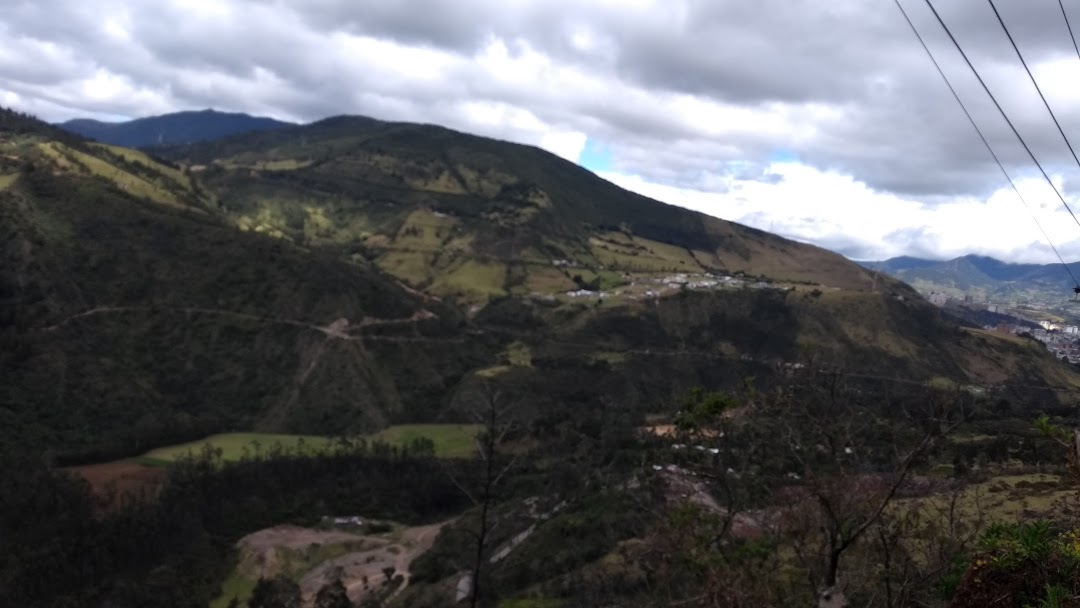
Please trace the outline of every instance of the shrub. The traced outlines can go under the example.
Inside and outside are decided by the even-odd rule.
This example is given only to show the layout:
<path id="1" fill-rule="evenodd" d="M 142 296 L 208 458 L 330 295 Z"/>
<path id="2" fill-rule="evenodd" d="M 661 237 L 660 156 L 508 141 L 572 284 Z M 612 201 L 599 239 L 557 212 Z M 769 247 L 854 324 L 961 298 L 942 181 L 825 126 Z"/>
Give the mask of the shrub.
<path id="1" fill-rule="evenodd" d="M 952 588 L 956 588 L 950 604 L 951 608 L 975 608 L 994 604 L 1005 606 L 1036 606 L 1048 608 L 1080 608 L 1080 531 L 1055 532 L 1050 523 L 1043 521 L 1034 521 L 1022 524 L 995 524 L 987 530 L 981 542 L 981 551 L 972 558 L 966 571 L 957 584 L 955 571 L 945 575 L 937 588 L 946 594 Z"/>

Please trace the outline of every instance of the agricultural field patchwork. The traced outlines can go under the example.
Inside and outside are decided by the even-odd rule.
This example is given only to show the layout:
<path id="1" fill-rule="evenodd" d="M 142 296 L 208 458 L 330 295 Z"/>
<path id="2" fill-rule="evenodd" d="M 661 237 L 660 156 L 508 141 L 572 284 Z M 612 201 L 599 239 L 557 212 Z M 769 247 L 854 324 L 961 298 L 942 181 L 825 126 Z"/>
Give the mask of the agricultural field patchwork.
<path id="1" fill-rule="evenodd" d="M 90 145 L 107 151 L 128 161 L 134 163 L 139 163 L 152 168 L 154 171 L 170 178 L 177 183 L 185 185 L 188 189 L 192 189 L 192 182 L 190 177 L 186 175 L 181 171 L 155 161 L 148 155 L 140 151 L 124 147 L 105 144 L 91 143 Z"/>
<path id="2" fill-rule="evenodd" d="M 432 291 L 441 294 L 459 293 L 463 294 L 474 293 L 493 295 L 499 295 L 504 293 L 504 285 L 506 277 L 506 266 L 500 263 L 475 260 L 467 260 L 438 277 L 432 285 Z"/>
<path id="3" fill-rule="evenodd" d="M 180 201 L 174 193 L 146 178 L 136 175 L 96 157 L 55 142 L 40 144 L 39 149 L 63 168 L 82 167 L 91 173 L 108 179 L 121 189 L 135 196 L 147 198 L 157 203 L 175 207 L 190 208 Z M 178 184 L 190 186 L 190 182 L 185 178 Z"/>
<path id="4" fill-rule="evenodd" d="M 591 253 L 606 267 L 626 271 L 665 272 L 704 272 L 704 269 L 695 257 L 684 248 L 647 239 L 634 237 L 618 232 L 609 232 L 590 239 Z"/>

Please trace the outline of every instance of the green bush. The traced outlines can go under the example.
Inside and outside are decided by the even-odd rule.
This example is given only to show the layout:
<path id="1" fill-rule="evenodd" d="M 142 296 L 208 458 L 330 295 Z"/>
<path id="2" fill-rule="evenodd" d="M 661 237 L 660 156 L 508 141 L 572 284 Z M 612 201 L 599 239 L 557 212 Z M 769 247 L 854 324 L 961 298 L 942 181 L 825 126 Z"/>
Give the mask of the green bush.
<path id="1" fill-rule="evenodd" d="M 1057 532 L 1047 521 L 1034 521 L 1021 524 L 995 524 L 986 531 L 980 545 L 981 550 L 971 560 L 962 577 L 956 583 L 956 572 L 950 572 L 940 582 L 938 588 L 944 594 L 955 588 L 950 607 L 955 608 L 973 608 L 993 605 L 1010 606 L 1037 606 L 1041 608 L 1080 608 L 1080 559 L 1080 530 Z"/>

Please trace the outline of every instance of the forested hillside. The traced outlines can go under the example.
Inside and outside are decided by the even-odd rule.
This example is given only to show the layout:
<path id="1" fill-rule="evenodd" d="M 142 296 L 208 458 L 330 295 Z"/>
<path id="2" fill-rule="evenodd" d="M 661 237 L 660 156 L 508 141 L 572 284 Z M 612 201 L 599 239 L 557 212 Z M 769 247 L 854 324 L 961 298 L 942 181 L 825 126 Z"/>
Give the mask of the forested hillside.
<path id="1" fill-rule="evenodd" d="M 812 356 L 861 373 L 915 381 L 946 380 L 986 387 L 1019 382 L 1071 387 L 1074 374 L 1036 348 L 962 332 L 899 283 L 869 281 L 868 273 L 832 254 L 632 195 L 538 150 L 457 134 L 443 129 L 339 118 L 314 125 L 299 136 L 274 131 L 210 144 L 189 154 L 234 154 L 200 171 L 170 165 L 138 151 L 82 142 L 26 117 L 5 113 L 3 215 L 4 378 L 0 411 L 11 438 L 73 460 L 141 453 L 152 447 L 230 430 L 331 434 L 373 431 L 395 422 L 445 421 L 444 408 L 462 380 L 472 376 L 531 384 L 538 402 L 616 400 L 632 411 L 646 412 L 654 402 L 698 385 L 722 388 L 752 375 L 764 382 L 779 367 Z M 391 277 L 394 256 L 444 256 L 371 246 L 386 236 L 360 230 L 335 235 L 336 226 L 382 221 L 397 241 L 423 241 L 433 234 L 431 226 L 393 227 L 421 213 L 447 222 L 443 238 L 467 243 L 447 266 L 421 265 L 430 278 Z M 230 163 L 261 163 L 234 149 L 261 144 L 268 158 L 301 145 L 304 138 L 326 158 L 305 169 L 239 170 Z M 271 204 L 300 218 L 297 232 L 236 228 L 238 206 Z M 741 284 L 672 288 L 647 282 L 680 268 L 685 275 L 719 276 L 742 264 Z M 449 193 L 415 185 L 419 175 L 447 170 L 479 176 L 471 190 Z M 554 277 L 569 282 L 638 282 L 638 287 L 577 300 L 563 296 Z M 571 257 L 576 266 L 497 261 L 511 250 Z M 333 182 L 339 224 L 311 220 L 328 209 L 318 202 Z M 413 186 L 393 185 L 385 167 L 414 163 Z M 335 134 L 354 142 L 350 149 L 314 141 Z M 267 188 L 267 198 L 240 198 L 240 194 Z M 501 194 L 489 194 L 490 180 L 502 181 Z M 417 289 L 451 296 L 442 300 Z M 484 282 L 498 274 L 501 286 Z"/>
<path id="2" fill-rule="evenodd" d="M 278 240 L 238 232 L 214 215 L 212 200 L 188 176 L 137 153 L 78 142 L 63 144 L 34 131 L 6 136 L 4 155 L 19 162 L 0 195 L 3 264 L 0 285 L 5 323 L 0 404 L 7 440 L 74 455 L 137 453 L 151 446 L 229 429 L 298 429 L 327 434 L 375 430 L 408 415 L 407 406 L 423 398 L 438 401 L 468 369 L 484 361 L 482 341 L 461 343 L 463 318 L 454 308 L 409 292 L 382 273 Z M 451 357 L 446 344 L 456 344 Z"/>
<path id="3" fill-rule="evenodd" d="M 990 526 L 1019 516 L 1062 522 L 1069 493 L 1068 425 L 1076 425 L 1077 373 L 1029 340 L 962 327 L 907 287 L 822 250 L 633 195 L 545 152 L 432 127 L 348 117 L 150 153 L 83 140 L 21 114 L 0 111 L 0 499 L 0 604 L 47 607 L 232 606 L 491 606 L 820 605 L 845 596 L 860 605 L 939 606 L 1003 590 L 979 581 L 984 557 L 1005 577 L 1029 567 L 1013 538 L 1034 539 L 1064 565 L 1028 574 L 1038 588 L 1006 591 L 1029 603 L 1067 584 L 1070 549 L 1044 528 Z M 291 448 L 259 441 L 164 459 L 150 450 L 229 431 L 292 439 Z M 395 423 L 428 423 L 419 433 L 458 428 L 451 452 L 423 434 L 385 445 L 372 433 Z"/>

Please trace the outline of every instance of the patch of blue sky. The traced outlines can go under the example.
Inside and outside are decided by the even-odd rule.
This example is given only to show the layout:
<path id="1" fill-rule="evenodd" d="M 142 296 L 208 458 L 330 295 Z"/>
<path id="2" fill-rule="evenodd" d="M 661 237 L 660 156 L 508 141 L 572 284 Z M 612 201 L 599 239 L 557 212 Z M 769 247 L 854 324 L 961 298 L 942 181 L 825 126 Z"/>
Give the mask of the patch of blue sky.
<path id="1" fill-rule="evenodd" d="M 591 138 L 587 138 L 585 145 L 579 155 L 578 162 L 579 165 L 596 173 L 610 171 L 612 167 L 613 154 L 610 148 L 602 144 Z"/>
<path id="2" fill-rule="evenodd" d="M 791 163 L 798 162 L 798 155 L 792 150 L 780 148 L 773 151 L 769 156 L 768 161 L 771 163 Z"/>

